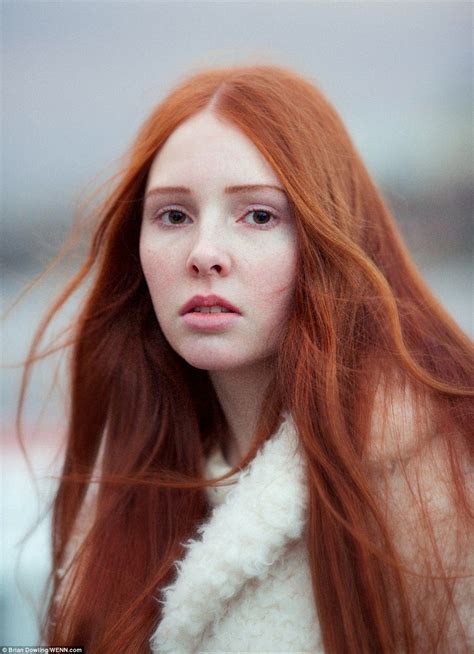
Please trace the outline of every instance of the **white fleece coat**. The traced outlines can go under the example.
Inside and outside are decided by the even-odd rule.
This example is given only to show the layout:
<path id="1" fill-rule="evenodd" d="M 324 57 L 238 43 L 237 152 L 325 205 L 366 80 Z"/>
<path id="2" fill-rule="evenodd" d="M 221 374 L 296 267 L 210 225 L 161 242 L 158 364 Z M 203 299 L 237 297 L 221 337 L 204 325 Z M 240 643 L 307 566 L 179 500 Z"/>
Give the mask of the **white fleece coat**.
<path id="1" fill-rule="evenodd" d="M 176 563 L 177 576 L 173 583 L 161 591 L 158 600 L 163 606 L 162 619 L 151 639 L 152 653 L 242 652 L 322 653 L 319 626 L 312 593 L 310 571 L 304 541 L 307 495 L 304 465 L 291 419 L 286 419 L 272 438 L 264 444 L 248 467 L 236 476 L 232 485 L 208 489 L 209 500 L 214 507 L 210 518 L 198 528 L 199 538 L 187 541 L 184 559 Z M 230 469 L 220 452 L 215 452 L 207 463 L 206 478 L 217 477 Z"/>

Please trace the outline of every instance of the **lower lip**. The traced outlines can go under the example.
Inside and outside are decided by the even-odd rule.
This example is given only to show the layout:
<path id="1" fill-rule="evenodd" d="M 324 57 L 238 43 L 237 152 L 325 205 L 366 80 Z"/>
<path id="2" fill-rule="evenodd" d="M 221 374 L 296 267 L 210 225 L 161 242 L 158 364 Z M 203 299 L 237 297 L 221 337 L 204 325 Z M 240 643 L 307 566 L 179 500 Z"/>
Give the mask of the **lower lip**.
<path id="1" fill-rule="evenodd" d="M 187 326 L 196 331 L 212 333 L 223 331 L 232 326 L 242 315 L 233 312 L 225 313 L 226 312 L 218 313 L 191 312 L 184 314 L 183 319 Z"/>

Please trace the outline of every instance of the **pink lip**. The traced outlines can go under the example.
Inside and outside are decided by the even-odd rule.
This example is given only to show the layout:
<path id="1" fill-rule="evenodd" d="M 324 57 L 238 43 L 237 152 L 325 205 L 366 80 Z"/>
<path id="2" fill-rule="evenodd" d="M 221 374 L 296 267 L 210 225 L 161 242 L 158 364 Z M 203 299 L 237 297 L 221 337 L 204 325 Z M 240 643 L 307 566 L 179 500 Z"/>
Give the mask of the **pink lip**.
<path id="1" fill-rule="evenodd" d="M 180 313 L 187 327 L 194 331 L 206 333 L 215 333 L 224 331 L 241 318 L 240 310 L 222 297 L 215 295 L 204 296 L 200 295 L 196 295 L 181 308 Z M 192 311 L 196 307 L 211 307 L 217 305 L 222 306 L 230 312 L 228 313 L 203 313 Z"/>
<path id="2" fill-rule="evenodd" d="M 181 317 L 187 327 L 196 332 L 209 333 L 218 333 L 226 330 L 236 322 L 241 319 L 241 315 L 237 313 L 210 313 L 190 312 Z"/>
<path id="3" fill-rule="evenodd" d="M 217 295 L 210 295 L 206 296 L 200 295 L 196 295 L 189 300 L 180 310 L 180 315 L 183 316 L 188 313 L 192 313 L 195 307 L 204 307 L 221 306 L 236 314 L 240 314 L 240 310 L 231 304 L 231 303 Z M 204 316 L 216 316 L 227 315 L 229 314 L 200 314 Z"/>

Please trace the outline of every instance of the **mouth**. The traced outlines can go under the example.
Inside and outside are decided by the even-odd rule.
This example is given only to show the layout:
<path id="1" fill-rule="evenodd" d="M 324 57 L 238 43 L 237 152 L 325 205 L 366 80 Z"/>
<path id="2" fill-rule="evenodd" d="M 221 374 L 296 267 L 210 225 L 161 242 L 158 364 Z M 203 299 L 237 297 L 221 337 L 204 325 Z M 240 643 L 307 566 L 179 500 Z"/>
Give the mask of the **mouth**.
<path id="1" fill-rule="evenodd" d="M 236 313 L 224 307 L 218 305 L 214 305 L 210 307 L 200 306 L 194 307 L 191 312 L 194 313 Z"/>
<path id="2" fill-rule="evenodd" d="M 213 333 L 224 332 L 235 324 L 241 316 L 240 310 L 225 299 L 216 295 L 204 296 L 197 295 L 190 299 L 181 309 L 180 314 L 188 328 L 194 332 L 207 333 Z"/>
<path id="3" fill-rule="evenodd" d="M 216 295 L 203 296 L 201 295 L 197 295 L 192 298 L 181 308 L 180 313 L 181 316 L 191 313 L 211 314 L 228 313 L 232 313 L 240 315 L 239 309 L 223 298 Z"/>

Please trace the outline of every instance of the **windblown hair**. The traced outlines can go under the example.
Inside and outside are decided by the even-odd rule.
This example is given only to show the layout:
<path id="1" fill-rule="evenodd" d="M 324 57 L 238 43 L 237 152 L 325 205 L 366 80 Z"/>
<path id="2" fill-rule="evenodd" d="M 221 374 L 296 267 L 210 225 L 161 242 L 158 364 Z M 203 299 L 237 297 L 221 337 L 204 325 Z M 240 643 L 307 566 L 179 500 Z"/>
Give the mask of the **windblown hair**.
<path id="1" fill-rule="evenodd" d="M 455 641 L 458 652 L 469 649 L 457 598 L 458 590 L 469 583 L 465 560 L 473 523 L 467 485 L 473 457 L 472 422 L 473 355 L 470 343 L 429 292 L 411 260 L 390 215 L 334 108 L 308 80 L 277 66 L 259 65 L 205 70 L 183 81 L 153 112 L 139 132 L 113 191 L 98 210 L 97 225 L 86 262 L 49 312 L 32 347 L 26 373 L 35 360 L 47 323 L 90 274 L 93 282 L 74 329 L 71 365 L 71 411 L 65 463 L 53 510 L 53 566 L 44 638 L 53 645 L 79 643 L 95 654 L 148 651 L 150 636 L 161 616 L 156 592 L 172 581 L 175 561 L 184 555 L 183 544 L 210 513 L 205 497 L 204 459 L 216 444 L 223 446 L 230 433 L 207 372 L 192 368 L 172 350 L 160 330 L 139 261 L 139 239 L 147 175 L 157 152 L 180 123 L 207 107 L 246 134 L 267 160 L 282 182 L 292 206 L 298 235 L 299 259 L 292 310 L 274 362 L 274 376 L 265 400 L 251 449 L 239 465 L 246 465 L 274 431 L 283 410 L 292 414 L 306 462 L 309 502 L 306 536 L 314 595 L 325 652 L 332 654 L 449 652 Z M 70 562 L 71 545 L 87 489 L 97 489 L 87 528 Z M 437 520 L 428 478 L 444 489 L 451 508 L 450 519 Z M 67 566 L 67 584 L 60 582 Z"/>

